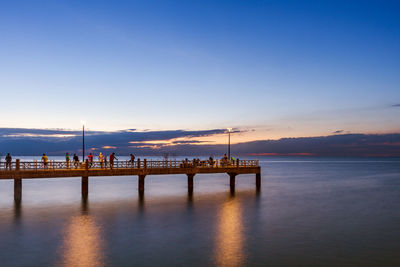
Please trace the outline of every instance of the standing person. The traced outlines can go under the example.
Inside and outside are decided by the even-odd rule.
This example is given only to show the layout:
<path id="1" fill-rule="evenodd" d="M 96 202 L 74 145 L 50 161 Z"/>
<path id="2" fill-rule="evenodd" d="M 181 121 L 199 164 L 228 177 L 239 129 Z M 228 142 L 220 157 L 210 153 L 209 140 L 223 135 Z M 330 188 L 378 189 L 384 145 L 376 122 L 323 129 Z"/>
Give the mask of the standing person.
<path id="1" fill-rule="evenodd" d="M 104 157 L 102 153 L 100 151 L 98 158 L 101 168 L 103 168 L 103 163 Z"/>
<path id="2" fill-rule="evenodd" d="M 106 169 L 107 167 L 107 156 L 108 155 L 104 154 L 104 163 Z"/>
<path id="3" fill-rule="evenodd" d="M 225 166 L 228 162 L 228 158 L 226 154 L 224 154 L 223 158 L 221 160 L 221 166 Z"/>
<path id="4" fill-rule="evenodd" d="M 110 161 L 110 168 L 113 169 L 114 163 L 115 158 L 117 160 L 119 160 L 115 157 L 115 153 L 114 152 L 110 155 L 109 159 Z"/>
<path id="5" fill-rule="evenodd" d="M 77 168 L 79 164 L 79 157 L 75 154 L 74 153 L 73 159 L 75 168 Z"/>
<path id="6" fill-rule="evenodd" d="M 91 152 L 88 156 L 89 167 L 92 167 L 93 161 L 93 156 Z"/>
<path id="7" fill-rule="evenodd" d="M 132 154 L 130 154 L 130 162 L 132 166 L 134 164 L 135 156 Z"/>
<path id="8" fill-rule="evenodd" d="M 68 152 L 67 152 L 65 156 L 67 168 L 69 168 L 70 158 L 70 156 Z"/>
<path id="9" fill-rule="evenodd" d="M 47 169 L 48 167 L 48 158 L 46 154 L 44 153 L 41 159 L 44 165 L 44 169 Z"/>
<path id="10" fill-rule="evenodd" d="M 10 154 L 11 153 L 7 153 L 6 158 L 5 156 L 6 164 L 6 171 L 7 169 L 11 170 L 12 168 L 12 158 Z"/>

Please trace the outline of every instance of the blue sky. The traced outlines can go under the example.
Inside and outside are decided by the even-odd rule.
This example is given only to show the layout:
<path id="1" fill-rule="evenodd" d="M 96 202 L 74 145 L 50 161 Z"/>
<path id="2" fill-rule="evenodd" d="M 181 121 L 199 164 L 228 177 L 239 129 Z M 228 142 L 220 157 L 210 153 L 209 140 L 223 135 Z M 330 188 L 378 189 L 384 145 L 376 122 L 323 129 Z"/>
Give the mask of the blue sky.
<path id="1" fill-rule="evenodd" d="M 400 132 L 399 115 L 400 87 L 400 4 L 395 1 L 1 1 L 0 6 L 0 81 L 2 116 L 0 127 L 80 129 L 80 120 L 86 120 L 88 129 L 109 131 L 125 129 L 176 130 L 203 130 L 233 127 L 247 132 L 237 136 L 236 141 L 243 141 L 289 137 L 328 135 L 339 130 L 345 133 L 381 133 Z"/>

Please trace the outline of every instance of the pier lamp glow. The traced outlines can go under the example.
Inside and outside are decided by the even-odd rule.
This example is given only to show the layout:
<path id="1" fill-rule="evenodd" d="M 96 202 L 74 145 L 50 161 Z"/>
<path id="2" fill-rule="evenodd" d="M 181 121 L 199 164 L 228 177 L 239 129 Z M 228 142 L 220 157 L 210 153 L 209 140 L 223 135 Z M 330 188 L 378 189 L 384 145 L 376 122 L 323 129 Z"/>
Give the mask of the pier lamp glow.
<path id="1" fill-rule="evenodd" d="M 82 149 L 83 147 L 82 152 L 82 162 L 84 162 L 85 158 L 85 127 L 86 121 L 82 120 L 81 119 L 82 129 Z"/>
<path id="2" fill-rule="evenodd" d="M 228 132 L 228 160 L 231 160 L 230 153 L 230 135 L 232 131 L 232 128 L 227 128 Z"/>

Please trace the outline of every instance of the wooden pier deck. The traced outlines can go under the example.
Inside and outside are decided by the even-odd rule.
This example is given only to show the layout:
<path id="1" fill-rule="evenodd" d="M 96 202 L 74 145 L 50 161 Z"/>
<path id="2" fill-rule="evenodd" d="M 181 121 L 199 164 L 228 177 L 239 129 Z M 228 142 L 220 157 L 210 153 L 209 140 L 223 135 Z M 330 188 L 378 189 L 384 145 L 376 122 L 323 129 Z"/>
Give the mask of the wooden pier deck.
<path id="1" fill-rule="evenodd" d="M 196 174 L 228 173 L 230 179 L 230 187 L 231 191 L 235 189 L 235 177 L 240 174 L 255 174 L 255 181 L 256 189 L 260 191 L 261 183 L 261 169 L 257 160 L 237 160 L 228 162 L 220 160 L 215 160 L 211 162 L 208 160 L 177 161 L 167 160 L 156 161 L 150 160 L 123 161 L 115 161 L 113 165 L 96 162 L 86 162 L 74 164 L 73 162 L 59 161 L 49 161 L 46 165 L 42 162 L 38 161 L 24 162 L 18 159 L 9 166 L 4 162 L 0 162 L 0 179 L 14 179 L 14 197 L 15 201 L 21 201 L 22 197 L 22 179 L 29 179 L 50 178 L 71 177 L 82 177 L 82 197 L 86 198 L 88 194 L 89 177 L 94 176 L 138 176 L 138 190 L 140 194 L 144 194 L 145 176 L 153 175 L 186 174 L 188 182 L 188 193 L 193 194 L 193 179 Z"/>

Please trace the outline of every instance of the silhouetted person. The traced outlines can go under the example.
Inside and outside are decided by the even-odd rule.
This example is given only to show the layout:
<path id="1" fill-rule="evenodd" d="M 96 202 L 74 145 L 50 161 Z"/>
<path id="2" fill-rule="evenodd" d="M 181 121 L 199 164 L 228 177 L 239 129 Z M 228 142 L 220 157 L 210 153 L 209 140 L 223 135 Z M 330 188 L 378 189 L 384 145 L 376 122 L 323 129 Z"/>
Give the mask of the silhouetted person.
<path id="1" fill-rule="evenodd" d="M 75 168 L 77 168 L 79 164 L 79 157 L 75 154 L 74 153 L 73 159 Z"/>
<path id="2" fill-rule="evenodd" d="M 10 154 L 11 153 L 7 153 L 6 158 L 5 156 L 6 164 L 6 171 L 7 169 L 11 170 L 12 168 L 12 158 Z"/>
<path id="3" fill-rule="evenodd" d="M 135 160 L 135 156 L 132 154 L 130 154 L 130 162 L 132 166 Z"/>
<path id="4" fill-rule="evenodd" d="M 214 160 L 212 156 L 210 156 L 209 159 L 209 163 L 210 167 L 213 167 L 214 163 Z"/>
<path id="5" fill-rule="evenodd" d="M 109 159 L 110 163 L 110 167 L 112 170 L 114 165 L 114 161 L 115 159 L 119 160 L 115 157 L 115 153 L 114 152 L 110 155 Z"/>

